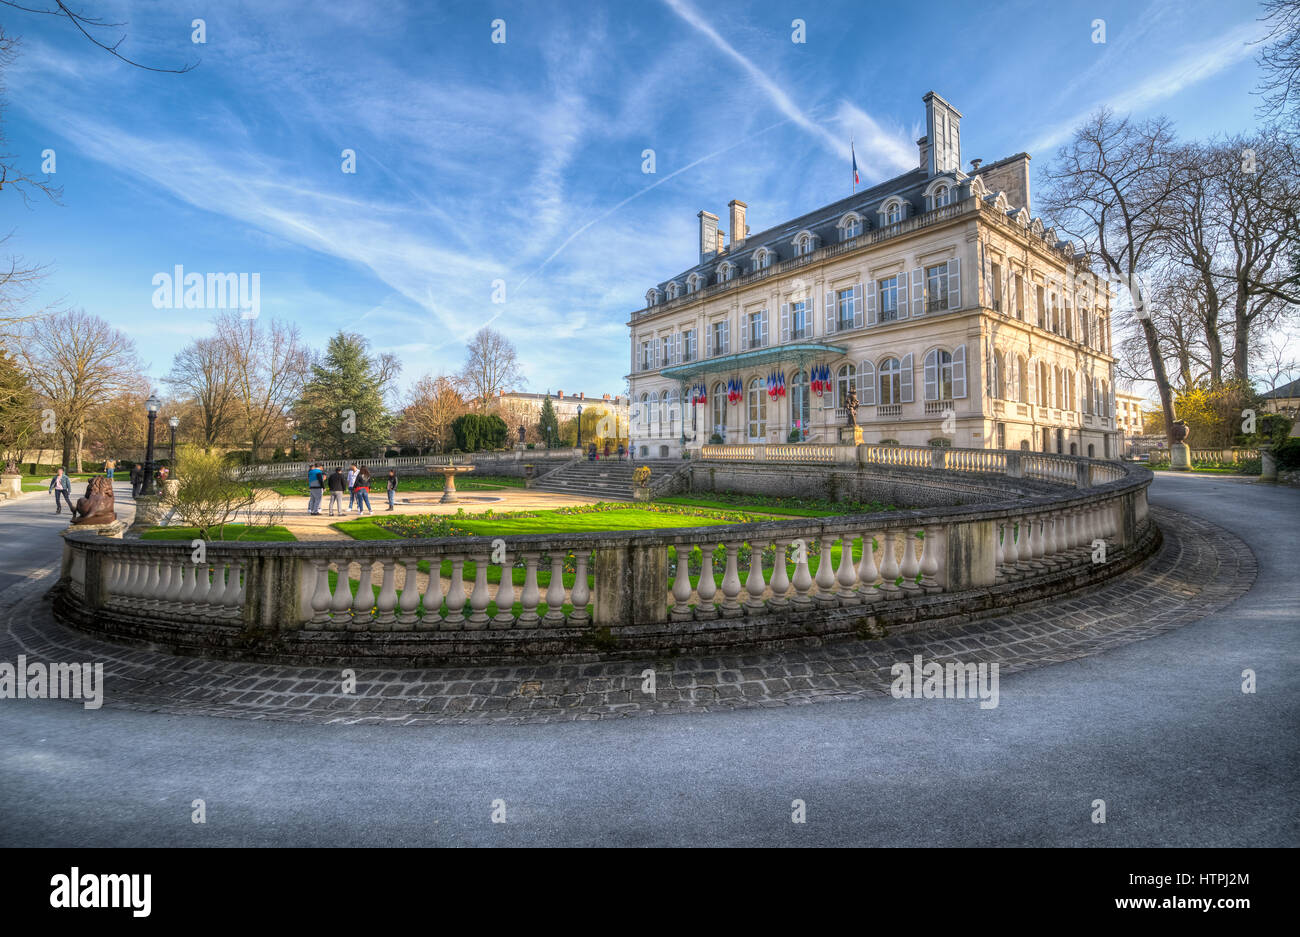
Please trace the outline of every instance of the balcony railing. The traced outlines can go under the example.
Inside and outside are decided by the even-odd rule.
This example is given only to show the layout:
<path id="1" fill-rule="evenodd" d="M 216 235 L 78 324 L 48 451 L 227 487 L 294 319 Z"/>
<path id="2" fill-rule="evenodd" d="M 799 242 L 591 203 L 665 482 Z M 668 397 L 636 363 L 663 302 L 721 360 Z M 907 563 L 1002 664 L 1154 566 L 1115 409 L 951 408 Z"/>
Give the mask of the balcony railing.
<path id="1" fill-rule="evenodd" d="M 953 400 L 927 400 L 924 404 L 924 411 L 926 415 L 942 414 L 948 411 L 954 411 Z"/>

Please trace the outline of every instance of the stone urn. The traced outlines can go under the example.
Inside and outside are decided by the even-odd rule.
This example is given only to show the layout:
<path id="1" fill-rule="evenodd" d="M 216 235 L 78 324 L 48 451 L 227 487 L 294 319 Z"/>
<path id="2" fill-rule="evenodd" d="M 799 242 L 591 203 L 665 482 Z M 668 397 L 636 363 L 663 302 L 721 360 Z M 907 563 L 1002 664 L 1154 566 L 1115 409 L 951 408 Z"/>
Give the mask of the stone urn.
<path id="1" fill-rule="evenodd" d="M 8 460 L 0 477 L 0 498 L 14 499 L 20 496 L 22 492 L 21 483 L 22 476 L 14 460 Z"/>
<path id="2" fill-rule="evenodd" d="M 1185 441 L 1190 433 L 1185 421 L 1177 420 L 1172 423 L 1171 434 L 1170 469 L 1176 471 L 1191 471 L 1190 449 Z"/>

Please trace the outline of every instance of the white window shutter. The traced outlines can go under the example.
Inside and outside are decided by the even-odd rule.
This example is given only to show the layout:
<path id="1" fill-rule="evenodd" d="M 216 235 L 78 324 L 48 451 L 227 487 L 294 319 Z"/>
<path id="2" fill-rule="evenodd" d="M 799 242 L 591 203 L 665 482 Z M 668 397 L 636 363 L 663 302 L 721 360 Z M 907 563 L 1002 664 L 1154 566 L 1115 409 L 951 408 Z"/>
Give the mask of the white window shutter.
<path id="1" fill-rule="evenodd" d="M 876 299 L 877 285 L 874 281 L 867 285 L 866 298 L 866 323 L 868 326 L 877 324 L 877 306 Z"/>
<path id="2" fill-rule="evenodd" d="M 855 328 L 862 328 L 864 321 L 863 285 L 858 283 L 853 286 L 853 321 Z"/>
<path id="3" fill-rule="evenodd" d="M 960 258 L 953 258 L 947 262 L 947 304 L 949 310 L 959 308 L 961 304 L 960 271 Z"/>
<path id="4" fill-rule="evenodd" d="M 706 333 L 706 356 L 711 356 L 713 352 L 713 330 L 711 324 L 706 324 L 705 335 Z"/>
<path id="5" fill-rule="evenodd" d="M 931 350 L 924 358 L 924 399 L 930 401 L 938 399 L 937 390 L 938 370 L 937 351 Z"/>
<path id="6" fill-rule="evenodd" d="M 834 293 L 828 290 L 825 295 L 824 312 L 824 335 L 830 335 L 834 333 L 836 325 L 834 315 Z"/>
<path id="7" fill-rule="evenodd" d="M 919 268 L 914 268 L 911 273 L 911 305 L 914 317 L 924 315 L 925 311 L 923 271 Z"/>
<path id="8" fill-rule="evenodd" d="M 966 344 L 956 346 L 952 355 L 953 370 L 953 399 L 962 399 L 967 396 L 966 383 Z"/>
<path id="9" fill-rule="evenodd" d="M 750 327 L 748 314 L 742 313 L 741 320 L 741 331 L 739 349 L 742 351 L 747 350 L 749 346 L 749 339 Z"/>
<path id="10" fill-rule="evenodd" d="M 993 289 L 992 264 L 991 258 L 986 250 L 984 250 L 982 264 L 982 289 L 984 294 L 982 298 L 982 305 L 988 308 L 992 308 L 993 297 L 992 293 Z"/>
<path id="11" fill-rule="evenodd" d="M 765 309 L 761 312 L 760 319 L 761 324 L 760 333 L 760 346 L 764 347 L 770 344 L 769 319 L 769 311 Z"/>
<path id="12" fill-rule="evenodd" d="M 913 353 L 909 353 L 901 359 L 902 370 L 901 383 L 901 403 L 913 403 Z"/>
<path id="13" fill-rule="evenodd" d="M 791 338 L 790 308 L 788 303 L 781 304 L 781 320 L 780 331 L 782 343 L 789 342 Z"/>
<path id="14" fill-rule="evenodd" d="M 1036 358 L 1031 358 L 1028 362 L 1028 402 L 1030 406 L 1037 406 L 1038 374 L 1038 364 Z"/>
<path id="15" fill-rule="evenodd" d="M 876 398 L 876 374 L 874 365 L 869 361 L 862 361 L 859 371 L 860 403 L 867 406 L 875 406 Z"/>
<path id="16" fill-rule="evenodd" d="M 730 320 L 722 322 L 722 333 L 723 353 L 725 354 L 730 352 Z"/>
<path id="17" fill-rule="evenodd" d="M 676 335 L 675 344 L 675 363 L 682 363 L 683 349 L 683 334 L 679 331 Z"/>
<path id="18" fill-rule="evenodd" d="M 897 289 L 896 288 L 897 305 L 897 312 L 899 321 L 908 318 L 908 298 L 909 292 L 908 275 L 906 269 L 896 277 Z"/>

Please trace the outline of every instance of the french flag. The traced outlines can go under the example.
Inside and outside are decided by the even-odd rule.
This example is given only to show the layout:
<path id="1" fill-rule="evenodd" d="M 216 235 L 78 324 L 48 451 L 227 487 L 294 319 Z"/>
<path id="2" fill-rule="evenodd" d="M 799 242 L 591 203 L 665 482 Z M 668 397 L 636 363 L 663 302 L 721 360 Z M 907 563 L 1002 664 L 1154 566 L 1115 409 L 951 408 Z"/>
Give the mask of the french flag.
<path id="1" fill-rule="evenodd" d="M 854 146 L 853 142 L 851 140 L 851 154 L 852 160 L 853 182 L 855 186 L 860 183 L 859 175 Z"/>

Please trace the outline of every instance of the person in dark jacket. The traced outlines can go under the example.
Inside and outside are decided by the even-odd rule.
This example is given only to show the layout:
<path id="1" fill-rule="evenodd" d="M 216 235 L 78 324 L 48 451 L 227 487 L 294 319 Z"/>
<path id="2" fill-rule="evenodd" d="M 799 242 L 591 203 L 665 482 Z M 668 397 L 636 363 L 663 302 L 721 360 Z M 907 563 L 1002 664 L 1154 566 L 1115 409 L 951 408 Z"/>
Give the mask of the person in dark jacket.
<path id="1" fill-rule="evenodd" d="M 135 498 L 139 496 L 143 485 L 144 475 L 142 467 L 138 464 L 133 464 L 129 474 L 132 490 L 132 497 Z"/>
<path id="2" fill-rule="evenodd" d="M 70 497 L 70 481 L 64 469 L 59 467 L 52 479 L 48 489 L 55 495 L 56 515 L 61 513 L 62 504 L 60 497 L 68 504 L 69 511 L 75 515 Z"/>
<path id="3" fill-rule="evenodd" d="M 366 513 L 373 514 L 369 497 L 369 492 L 371 480 L 371 474 L 366 467 L 360 466 L 353 483 L 353 490 L 356 500 L 357 513 L 361 515 L 363 503 Z"/>
<path id="4" fill-rule="evenodd" d="M 309 491 L 309 515 L 319 515 L 325 480 L 325 475 L 320 463 L 313 463 L 307 476 Z"/>
<path id="5" fill-rule="evenodd" d="M 343 492 L 347 490 L 346 480 L 340 466 L 328 478 L 328 486 L 330 493 L 329 516 L 334 516 L 336 512 L 341 516 L 346 514 L 342 499 Z"/>
<path id="6" fill-rule="evenodd" d="M 390 470 L 387 477 L 386 486 L 386 491 L 388 503 L 388 511 L 394 510 L 395 491 L 397 490 L 398 478 L 395 470 Z"/>

